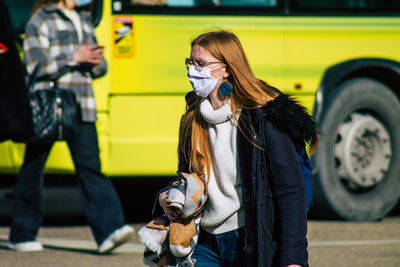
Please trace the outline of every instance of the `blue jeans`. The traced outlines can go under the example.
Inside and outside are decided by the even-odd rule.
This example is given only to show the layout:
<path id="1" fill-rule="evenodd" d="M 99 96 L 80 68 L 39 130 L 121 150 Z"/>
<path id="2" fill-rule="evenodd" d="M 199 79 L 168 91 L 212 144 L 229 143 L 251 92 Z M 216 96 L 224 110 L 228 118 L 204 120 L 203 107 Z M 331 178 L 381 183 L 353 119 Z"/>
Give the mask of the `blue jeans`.
<path id="1" fill-rule="evenodd" d="M 246 264 L 244 250 L 244 226 L 242 228 L 232 231 L 226 233 L 213 235 L 207 232 L 203 229 L 201 229 L 198 243 L 195 248 L 192 258 L 196 260 L 195 267 L 214 267 L 245 266 Z"/>
<path id="2" fill-rule="evenodd" d="M 97 133 L 95 124 L 81 122 L 77 127 L 77 131 L 71 140 L 67 141 L 74 163 L 79 186 L 89 225 L 90 225 L 97 244 L 99 244 L 116 229 L 124 225 L 124 217 L 118 196 L 110 180 L 102 174 L 100 165 Z M 43 171 L 48 155 L 53 144 L 31 143 L 27 143 L 24 162 L 19 174 L 16 187 L 14 199 L 14 209 L 12 222 L 10 232 L 10 241 L 15 243 L 35 240 L 37 233 L 42 222 L 43 212 L 42 192 L 43 182 Z"/>

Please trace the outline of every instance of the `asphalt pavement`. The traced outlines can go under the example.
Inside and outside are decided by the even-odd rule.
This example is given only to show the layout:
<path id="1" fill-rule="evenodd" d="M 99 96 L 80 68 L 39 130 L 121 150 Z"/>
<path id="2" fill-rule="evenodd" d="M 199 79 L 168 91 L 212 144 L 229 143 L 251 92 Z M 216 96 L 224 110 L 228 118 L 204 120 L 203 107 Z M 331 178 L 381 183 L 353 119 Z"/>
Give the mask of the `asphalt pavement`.
<path id="1" fill-rule="evenodd" d="M 309 262 L 311 267 L 327 266 L 342 267 L 350 266 L 355 267 L 361 266 L 366 267 L 400 267 L 400 216 L 390 216 L 379 222 L 357 223 L 338 221 L 320 221 L 310 220 L 308 233 L 310 258 Z M 67 266 L 82 267 L 91 266 L 116 266 L 123 267 L 127 266 L 140 267 L 145 266 L 142 262 L 143 245 L 139 241 L 136 233 L 133 239 L 109 255 L 98 255 L 89 227 L 84 225 L 69 225 L 65 222 L 61 225 L 46 225 L 42 227 L 38 235 L 38 240 L 42 242 L 45 248 L 43 252 L 33 252 L 27 253 L 10 251 L 6 245 L 9 228 L 5 225 L 0 226 L 0 266 L 6 267 L 45 266 Z M 137 232 L 143 225 L 142 222 L 132 224 Z"/>

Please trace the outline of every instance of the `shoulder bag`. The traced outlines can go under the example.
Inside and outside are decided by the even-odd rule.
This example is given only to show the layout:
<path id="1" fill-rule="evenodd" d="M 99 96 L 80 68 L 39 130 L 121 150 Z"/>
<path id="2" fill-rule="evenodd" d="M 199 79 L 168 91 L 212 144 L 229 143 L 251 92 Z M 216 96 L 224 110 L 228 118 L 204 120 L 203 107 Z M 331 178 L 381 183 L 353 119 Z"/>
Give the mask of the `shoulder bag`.
<path id="1" fill-rule="evenodd" d="M 28 140 L 31 142 L 41 142 L 50 143 L 59 140 L 65 140 L 70 138 L 73 134 L 76 126 L 80 119 L 80 109 L 76 94 L 71 90 L 58 88 L 57 79 L 64 74 L 72 70 L 69 68 L 64 70 L 53 77 L 41 77 L 40 79 L 36 79 L 36 74 L 38 69 L 37 65 L 28 82 L 30 105 L 32 109 L 32 119 L 34 131 L 33 136 Z M 50 85 L 50 89 L 37 90 L 33 90 L 34 84 L 40 81 L 48 81 Z"/>

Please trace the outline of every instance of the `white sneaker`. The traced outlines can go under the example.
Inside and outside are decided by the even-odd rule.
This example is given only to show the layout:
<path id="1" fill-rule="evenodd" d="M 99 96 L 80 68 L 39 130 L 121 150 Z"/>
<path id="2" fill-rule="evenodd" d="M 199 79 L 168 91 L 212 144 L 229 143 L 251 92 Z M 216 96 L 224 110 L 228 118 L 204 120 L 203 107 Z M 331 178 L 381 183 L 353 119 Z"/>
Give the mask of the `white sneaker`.
<path id="1" fill-rule="evenodd" d="M 106 238 L 98 248 L 98 253 L 103 254 L 111 252 L 112 250 L 126 242 L 131 238 L 134 232 L 133 228 L 127 225 L 124 225 L 124 226 L 118 229 L 117 229 Z"/>
<path id="2" fill-rule="evenodd" d="M 43 249 L 43 247 L 41 243 L 37 241 L 30 241 L 15 243 L 9 241 L 7 245 L 11 250 L 27 252 L 40 251 L 44 250 Z"/>

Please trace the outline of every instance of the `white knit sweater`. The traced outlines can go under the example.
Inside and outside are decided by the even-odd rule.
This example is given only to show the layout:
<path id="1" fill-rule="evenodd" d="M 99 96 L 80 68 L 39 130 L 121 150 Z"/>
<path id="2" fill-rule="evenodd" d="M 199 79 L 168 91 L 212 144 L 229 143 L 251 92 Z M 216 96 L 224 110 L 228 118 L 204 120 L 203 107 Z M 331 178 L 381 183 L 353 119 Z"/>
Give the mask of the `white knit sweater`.
<path id="1" fill-rule="evenodd" d="M 242 199 L 241 180 L 237 171 L 236 140 L 237 126 L 229 104 L 227 103 L 217 110 L 214 110 L 209 100 L 205 97 L 200 104 L 200 111 L 203 117 L 208 123 L 209 136 L 212 155 L 212 166 L 210 169 L 208 188 L 208 198 L 201 222 L 201 226 L 208 232 L 215 234 L 223 233 L 237 229 L 244 226 L 244 212 L 242 206 Z"/>

